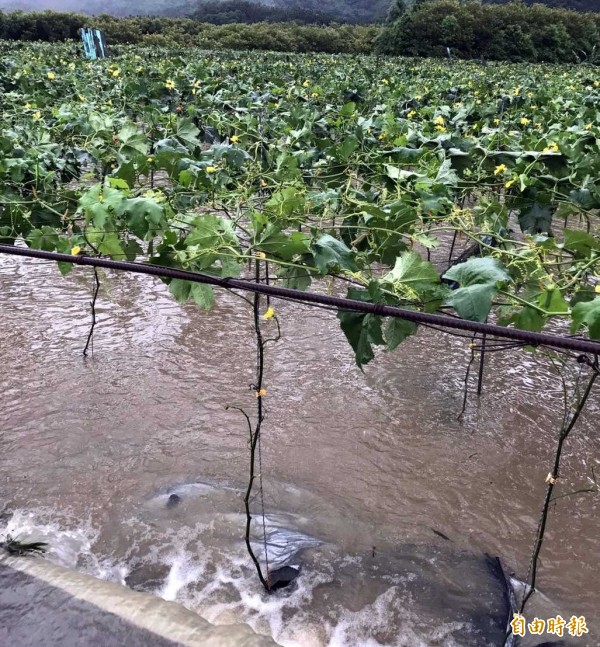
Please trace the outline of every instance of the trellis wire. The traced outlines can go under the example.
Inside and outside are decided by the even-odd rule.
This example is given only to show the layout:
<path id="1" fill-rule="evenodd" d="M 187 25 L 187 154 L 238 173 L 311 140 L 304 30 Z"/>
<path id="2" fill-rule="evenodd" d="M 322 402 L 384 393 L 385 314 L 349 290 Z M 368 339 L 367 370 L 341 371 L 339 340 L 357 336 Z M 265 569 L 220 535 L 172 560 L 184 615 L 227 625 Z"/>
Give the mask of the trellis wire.
<path id="1" fill-rule="evenodd" d="M 240 279 L 224 278 L 157 265 L 126 261 L 119 261 L 82 255 L 75 256 L 59 253 L 0 244 L 0 253 L 94 267 L 98 267 L 205 284 L 223 288 L 228 290 L 235 289 L 283 298 L 312 305 L 317 304 L 328 306 L 341 310 L 403 319 L 414 323 L 440 327 L 446 329 L 459 330 L 519 341 L 532 346 L 544 346 L 550 348 L 600 355 L 600 342 L 581 338 L 522 330 L 486 323 L 465 320 L 447 315 L 428 313 L 396 307 L 292 289 Z"/>

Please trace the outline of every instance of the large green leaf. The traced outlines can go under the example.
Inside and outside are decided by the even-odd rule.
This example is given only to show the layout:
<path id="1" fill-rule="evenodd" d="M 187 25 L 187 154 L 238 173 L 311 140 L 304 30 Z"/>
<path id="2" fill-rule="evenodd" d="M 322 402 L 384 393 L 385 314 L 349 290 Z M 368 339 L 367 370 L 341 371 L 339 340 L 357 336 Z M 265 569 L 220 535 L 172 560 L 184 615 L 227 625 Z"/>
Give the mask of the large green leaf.
<path id="1" fill-rule="evenodd" d="M 498 259 L 487 257 L 482 258 L 472 258 L 463 263 L 455 265 L 444 274 L 444 278 L 455 281 L 462 287 L 478 284 L 504 282 L 509 281 L 510 277 L 503 265 Z"/>
<path id="2" fill-rule="evenodd" d="M 447 304 L 452 306 L 463 319 L 475 321 L 484 322 L 487 318 L 491 309 L 492 301 L 497 291 L 496 285 L 490 283 L 477 284 L 455 290 L 446 300 Z"/>
<path id="3" fill-rule="evenodd" d="M 355 353 L 355 362 L 360 369 L 374 358 L 372 344 L 384 345 L 385 341 L 383 337 L 381 326 L 381 318 L 372 314 L 364 314 L 351 312 L 339 311 L 338 316 L 342 329 Z"/>
<path id="4" fill-rule="evenodd" d="M 312 280 L 310 274 L 306 269 L 298 267 L 282 268 L 278 273 L 278 277 L 282 279 L 281 285 L 287 288 L 301 290 L 306 290 L 311 284 Z"/>
<path id="5" fill-rule="evenodd" d="M 151 229 L 155 231 L 161 223 L 164 213 L 163 207 L 153 200 L 145 198 L 135 198 L 127 200 L 125 207 L 125 216 L 129 227 L 134 234 L 142 239 L 146 236 Z"/>
<path id="6" fill-rule="evenodd" d="M 444 274 L 444 278 L 458 283 L 460 287 L 452 292 L 446 299 L 446 303 L 452 306 L 462 318 L 482 322 L 486 320 L 491 309 L 493 299 L 498 289 L 498 284 L 508 282 L 510 277 L 499 260 L 487 257 L 485 258 L 472 258 L 465 262 L 455 265 Z"/>
<path id="7" fill-rule="evenodd" d="M 590 256 L 592 250 L 596 251 L 600 249 L 600 244 L 598 240 L 591 235 L 583 231 L 564 229 L 564 241 L 563 245 L 565 249 L 572 253 L 579 258 L 586 258 Z"/>
<path id="8" fill-rule="evenodd" d="M 177 301 L 178 303 L 182 304 L 186 303 L 190 296 L 191 290 L 193 284 L 191 282 L 179 279 L 173 279 L 169 284 L 169 289 Z"/>
<path id="9" fill-rule="evenodd" d="M 317 267 L 321 275 L 325 275 L 330 271 L 337 272 L 344 269 L 354 271 L 357 269 L 352 252 L 344 243 L 328 234 L 319 237 L 312 245 L 315 266 Z"/>
<path id="10" fill-rule="evenodd" d="M 146 155 L 148 151 L 148 141 L 146 136 L 142 133 L 132 124 L 127 124 L 118 132 L 118 138 L 121 143 L 119 151 L 120 155 L 128 159 L 137 155 Z"/>
<path id="11" fill-rule="evenodd" d="M 553 212 L 551 205 L 538 202 L 534 202 L 533 204 L 522 207 L 518 215 L 518 221 L 522 231 L 527 232 L 532 234 L 549 232 L 551 228 Z"/>
<path id="12" fill-rule="evenodd" d="M 409 336 L 414 335 L 417 331 L 417 324 L 398 318 L 389 318 L 385 327 L 384 334 L 388 350 L 393 350 Z"/>
<path id="13" fill-rule="evenodd" d="M 206 310 L 210 310 L 214 302 L 214 292 L 211 286 L 199 283 L 192 283 L 190 291 L 191 292 L 191 296 L 195 303 Z"/>
<path id="14" fill-rule="evenodd" d="M 438 273 L 434 266 L 429 262 L 421 258 L 421 256 L 415 252 L 406 252 L 397 258 L 393 270 L 384 276 L 383 281 L 395 284 L 405 284 L 418 291 L 429 288 L 434 284 L 438 284 L 440 280 Z"/>
<path id="15" fill-rule="evenodd" d="M 294 187 L 290 186 L 274 193 L 271 198 L 267 201 L 266 205 L 267 211 L 277 217 L 290 217 L 293 215 L 302 215 L 304 211 L 305 199 L 303 195 Z"/>
<path id="16" fill-rule="evenodd" d="M 258 244 L 260 250 L 277 257 L 285 261 L 289 261 L 295 256 L 305 254 L 310 251 L 310 236 L 302 232 L 293 232 L 289 234 L 278 231 L 276 229 L 271 232 L 268 227 L 266 234 Z"/>
<path id="17" fill-rule="evenodd" d="M 573 307 L 572 314 L 572 318 L 571 333 L 577 333 L 584 325 L 588 328 L 589 334 L 592 339 L 600 339 L 600 297 L 596 297 L 594 300 L 586 302 L 579 302 Z"/>

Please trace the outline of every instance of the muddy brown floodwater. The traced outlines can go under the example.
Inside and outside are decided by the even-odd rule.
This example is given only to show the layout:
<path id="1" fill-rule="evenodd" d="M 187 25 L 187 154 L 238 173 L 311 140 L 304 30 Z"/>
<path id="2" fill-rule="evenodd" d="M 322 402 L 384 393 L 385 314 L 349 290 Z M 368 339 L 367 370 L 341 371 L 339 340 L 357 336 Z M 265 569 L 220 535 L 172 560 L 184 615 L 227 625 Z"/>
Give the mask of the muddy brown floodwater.
<path id="1" fill-rule="evenodd" d="M 103 273 L 93 358 L 81 358 L 90 319 L 91 271 L 77 269 L 65 280 L 51 263 L 0 257 L 0 476 L 2 521 L 0 531 L 50 540 L 51 560 L 177 601 L 215 623 L 245 622 L 284 645 L 486 645 L 454 609 L 463 609 L 467 591 L 476 599 L 477 574 L 451 555 L 497 555 L 516 576 L 524 579 L 562 413 L 562 385 L 546 359 L 520 350 L 489 355 L 482 398 L 470 394 L 464 419 L 459 422 L 469 341 L 426 329 L 391 353 L 381 352 L 361 374 L 333 313 L 286 302 L 274 302 L 282 325 L 283 340 L 268 348 L 262 456 L 269 530 L 286 528 L 285 546 L 298 544 L 303 571 L 295 588 L 283 596 L 263 597 L 244 550 L 241 495 L 248 471 L 247 430 L 240 414 L 225 405 L 253 407 L 254 350 L 249 305 L 231 295 L 219 292 L 213 312 L 176 305 L 163 284 L 149 277 Z M 538 579 L 540 613 L 586 616 L 589 634 L 568 644 L 600 646 L 598 493 L 562 497 L 553 505 Z M 567 445 L 558 494 L 590 487 L 590 478 L 600 462 L 599 394 L 597 390 Z M 433 581 L 428 608 L 409 583 L 430 567 Z M 179 506 L 166 507 L 170 492 L 180 496 Z"/>

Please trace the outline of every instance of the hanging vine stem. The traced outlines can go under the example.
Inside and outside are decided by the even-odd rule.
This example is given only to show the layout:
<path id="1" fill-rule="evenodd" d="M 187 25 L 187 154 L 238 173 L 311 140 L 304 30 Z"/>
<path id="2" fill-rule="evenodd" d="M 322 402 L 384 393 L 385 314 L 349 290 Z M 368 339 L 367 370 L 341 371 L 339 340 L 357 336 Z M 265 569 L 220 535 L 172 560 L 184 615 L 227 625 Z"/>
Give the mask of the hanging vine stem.
<path id="1" fill-rule="evenodd" d="M 457 418 L 458 421 L 462 421 L 463 418 L 466 411 L 467 402 L 468 398 L 468 390 L 469 380 L 471 368 L 475 358 L 477 333 L 475 333 L 472 338 L 471 342 L 469 346 L 471 353 L 470 359 L 466 371 L 464 381 L 463 402 L 461 410 Z"/>
<path id="2" fill-rule="evenodd" d="M 546 479 L 547 487 L 537 532 L 535 540 L 527 579 L 530 587 L 528 592 L 526 591 L 521 604 L 519 614 L 523 614 L 526 604 L 535 591 L 539 556 L 543 545 L 548 517 L 553 491 L 560 474 L 560 465 L 564 444 L 575 426 L 588 400 L 595 382 L 600 372 L 597 356 L 592 362 L 587 356 L 581 356 L 576 360 L 581 364 L 587 364 L 592 370 L 592 374 L 583 393 L 576 401 L 574 412 L 569 416 L 568 408 L 565 409 L 565 414 L 556 449 L 552 470 Z"/>
<path id="3" fill-rule="evenodd" d="M 94 276 L 95 284 L 92 299 L 90 303 L 92 320 L 86 343 L 83 352 L 83 356 L 87 358 L 88 347 L 89 349 L 91 343 L 92 357 L 93 355 L 93 335 L 96 324 L 96 311 L 95 307 L 100 287 L 100 283 L 98 273 L 98 268 L 94 266 Z M 90 246 L 97 256 L 100 256 L 100 251 L 87 239 L 87 234 L 84 229 L 83 234 L 87 244 Z"/>
<path id="4" fill-rule="evenodd" d="M 266 536 L 266 531 L 264 519 L 264 502 L 262 511 L 263 521 L 263 535 L 265 551 L 266 577 L 263 573 L 260 563 L 251 545 L 251 527 L 252 517 L 250 506 L 256 478 L 258 477 L 261 483 L 260 490 L 262 502 L 262 460 L 260 446 L 261 425 L 264 419 L 263 397 L 267 394 L 263 387 L 264 371 L 264 342 L 260 325 L 260 306 L 261 300 L 260 295 L 257 291 L 253 298 L 253 308 L 254 330 L 256 341 L 257 360 L 256 369 L 256 381 L 253 387 L 256 395 L 257 409 L 257 416 L 256 423 L 253 429 L 249 416 L 240 409 L 246 418 L 250 433 L 250 465 L 249 480 L 244 500 L 246 517 L 245 540 L 247 550 L 254 564 L 260 581 L 266 591 L 271 592 Z M 256 259 L 255 264 L 255 281 L 260 283 L 260 260 Z M 257 454 L 259 459 L 259 472 L 257 476 L 256 472 Z"/>
<path id="5" fill-rule="evenodd" d="M 83 353 L 84 357 L 88 357 L 87 356 L 88 349 L 91 343 L 92 355 L 93 357 L 93 334 L 96 323 L 96 313 L 95 306 L 100 286 L 97 268 L 94 268 L 94 273 L 95 285 L 92 300 L 90 303 L 91 310 L 92 320 L 86 344 Z"/>
<path id="6" fill-rule="evenodd" d="M 483 383 L 484 370 L 486 347 L 486 341 L 487 337 L 485 333 L 482 335 L 482 339 L 480 349 L 480 359 L 478 377 L 478 382 L 477 393 L 480 397 L 482 393 Z"/>

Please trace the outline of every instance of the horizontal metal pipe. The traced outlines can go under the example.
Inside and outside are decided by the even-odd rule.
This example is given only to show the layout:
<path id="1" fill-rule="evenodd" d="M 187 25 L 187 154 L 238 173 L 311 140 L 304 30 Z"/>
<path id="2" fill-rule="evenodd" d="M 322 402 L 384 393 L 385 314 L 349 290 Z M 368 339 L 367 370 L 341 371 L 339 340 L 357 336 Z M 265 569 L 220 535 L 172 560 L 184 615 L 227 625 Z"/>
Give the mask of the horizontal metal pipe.
<path id="1" fill-rule="evenodd" d="M 328 306 L 343 310 L 398 318 L 416 323 L 436 326 L 454 330 L 485 334 L 499 338 L 512 340 L 535 346 L 544 346 L 563 350 L 600 355 L 600 342 L 581 338 L 528 331 L 485 323 L 470 321 L 441 314 L 432 314 L 390 306 L 269 285 L 259 284 L 242 279 L 224 278 L 157 265 L 125 261 L 120 261 L 83 255 L 71 255 L 0 244 L 0 253 L 93 267 L 97 267 L 206 284 L 227 289 L 237 289 L 250 292 L 256 292 L 274 297 L 280 297 L 298 302 Z"/>

